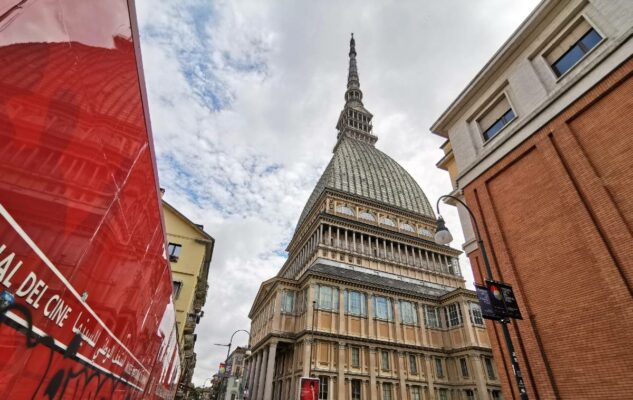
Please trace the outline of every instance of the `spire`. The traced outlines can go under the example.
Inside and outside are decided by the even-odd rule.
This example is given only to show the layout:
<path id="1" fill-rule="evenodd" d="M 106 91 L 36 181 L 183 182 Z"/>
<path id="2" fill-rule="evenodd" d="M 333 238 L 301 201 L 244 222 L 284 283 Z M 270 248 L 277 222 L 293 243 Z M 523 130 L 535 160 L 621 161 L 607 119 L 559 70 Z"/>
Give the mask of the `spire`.
<path id="1" fill-rule="evenodd" d="M 355 40 L 352 32 L 350 41 L 349 62 L 347 89 L 345 93 L 345 105 L 341 113 L 336 127 L 339 131 L 338 136 L 339 142 L 343 137 L 348 137 L 368 143 L 373 145 L 377 141 L 377 137 L 372 134 L 372 120 L 373 116 L 369 111 L 365 109 L 362 101 L 363 95 L 360 86 L 356 60 L 357 55 L 355 45 Z"/>
<path id="2" fill-rule="evenodd" d="M 347 89 L 345 96 L 346 103 L 356 103 L 362 105 L 362 91 L 360 90 L 360 86 L 357 67 L 356 59 L 355 40 L 352 32 L 350 41 L 349 62 L 348 78 Z"/>

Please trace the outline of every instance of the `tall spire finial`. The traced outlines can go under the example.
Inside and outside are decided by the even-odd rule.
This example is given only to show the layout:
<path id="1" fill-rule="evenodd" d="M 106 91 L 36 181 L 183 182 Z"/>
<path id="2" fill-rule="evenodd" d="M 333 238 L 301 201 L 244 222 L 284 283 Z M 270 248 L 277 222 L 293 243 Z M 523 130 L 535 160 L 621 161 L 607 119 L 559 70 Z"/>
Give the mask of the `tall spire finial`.
<path id="1" fill-rule="evenodd" d="M 350 40 L 349 63 L 347 89 L 345 93 L 345 105 L 340 115 L 337 125 L 339 142 L 346 137 L 362 141 L 373 145 L 378 138 L 372 134 L 372 115 L 369 111 L 365 109 L 362 101 L 363 95 L 360 86 L 356 61 L 355 39 L 352 32 Z"/>

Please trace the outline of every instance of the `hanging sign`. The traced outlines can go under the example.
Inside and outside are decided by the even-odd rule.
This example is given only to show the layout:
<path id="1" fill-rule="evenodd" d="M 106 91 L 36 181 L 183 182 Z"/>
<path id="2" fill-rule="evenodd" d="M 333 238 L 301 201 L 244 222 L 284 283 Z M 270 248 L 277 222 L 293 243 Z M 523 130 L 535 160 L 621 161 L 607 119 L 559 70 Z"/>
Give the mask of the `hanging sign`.
<path id="1" fill-rule="evenodd" d="M 522 319 L 516 298 L 514 295 L 512 287 L 506 283 L 486 280 L 486 284 L 489 294 L 489 298 L 495 313 L 503 318 L 507 318 Z"/>
<path id="2" fill-rule="evenodd" d="M 479 300 L 479 304 L 481 309 L 483 318 L 493 320 L 500 320 L 502 317 L 496 314 L 495 309 L 492 304 L 489 292 L 487 287 L 485 286 L 475 284 L 475 289 L 477 296 Z"/>

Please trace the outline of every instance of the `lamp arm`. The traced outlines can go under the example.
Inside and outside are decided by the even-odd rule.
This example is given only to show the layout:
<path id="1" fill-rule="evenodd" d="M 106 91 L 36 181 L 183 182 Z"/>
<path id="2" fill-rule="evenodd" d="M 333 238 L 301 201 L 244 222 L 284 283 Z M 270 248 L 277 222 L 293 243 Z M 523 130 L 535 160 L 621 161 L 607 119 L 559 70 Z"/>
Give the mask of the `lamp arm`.
<path id="1" fill-rule="evenodd" d="M 459 203 L 466 209 L 470 216 L 475 229 L 476 239 L 481 250 L 482 256 L 485 266 L 488 279 L 492 280 L 493 276 L 491 268 L 487 254 L 479 229 L 474 213 L 472 211 L 463 201 L 456 197 L 451 195 L 443 195 L 438 198 L 436 205 L 436 209 L 439 216 L 440 212 L 439 209 L 440 201 L 443 199 L 452 199 Z"/>

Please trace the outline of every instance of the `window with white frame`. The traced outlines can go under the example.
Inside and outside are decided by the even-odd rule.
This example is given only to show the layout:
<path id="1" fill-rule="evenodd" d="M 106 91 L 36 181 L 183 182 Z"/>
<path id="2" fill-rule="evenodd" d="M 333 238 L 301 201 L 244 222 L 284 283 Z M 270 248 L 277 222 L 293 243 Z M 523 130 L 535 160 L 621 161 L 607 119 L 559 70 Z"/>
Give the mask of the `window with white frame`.
<path id="1" fill-rule="evenodd" d="M 322 310 L 338 311 L 339 305 L 339 292 L 338 288 L 329 286 L 321 285 L 317 285 L 315 288 L 316 291 L 317 307 Z"/>
<path id="2" fill-rule="evenodd" d="M 437 329 L 441 328 L 439 313 L 438 307 L 431 306 L 429 305 L 425 305 L 424 308 L 425 324 L 427 328 L 433 328 Z"/>
<path id="3" fill-rule="evenodd" d="M 515 113 L 512 108 L 505 94 L 495 100 L 493 104 L 483 115 L 478 118 L 477 123 L 482 133 L 484 140 L 488 140 L 492 138 L 516 117 Z"/>
<path id="4" fill-rule="evenodd" d="M 409 301 L 399 300 L 399 307 L 400 319 L 402 323 L 416 325 L 418 324 L 417 313 L 416 307 L 414 303 Z"/>
<path id="5" fill-rule="evenodd" d="M 445 307 L 445 310 L 447 325 L 450 328 L 462 325 L 462 319 L 461 310 L 458 303 L 453 303 Z"/>
<path id="6" fill-rule="evenodd" d="M 287 290 L 283 290 L 282 293 L 282 297 L 281 312 L 284 313 L 292 313 L 294 312 L 295 304 L 296 293 L 295 291 Z"/>
<path id="7" fill-rule="evenodd" d="M 586 19 L 581 17 L 567 31 L 551 48 L 547 50 L 544 56 L 556 76 L 560 77 L 575 66 L 581 60 L 595 47 L 604 39 Z"/>
<path id="8" fill-rule="evenodd" d="M 360 348 L 356 347 L 351 347 L 351 366 L 354 368 L 360 368 Z"/>
<path id="9" fill-rule="evenodd" d="M 375 318 L 391 321 L 393 320 L 393 311 L 391 299 L 385 297 L 377 296 L 373 296 L 374 305 L 373 313 Z"/>
<path id="10" fill-rule="evenodd" d="M 483 326 L 484 322 L 481 308 L 479 304 L 475 303 L 470 303 L 470 310 L 471 322 L 475 325 Z"/>
<path id="11" fill-rule="evenodd" d="M 393 392 L 392 384 L 390 383 L 384 383 L 382 384 L 383 390 L 383 395 L 382 400 L 392 400 L 392 390 Z"/>
<path id="12" fill-rule="evenodd" d="M 321 400 L 327 400 L 330 398 L 328 397 L 329 391 L 329 377 L 325 376 L 319 376 L 319 390 L 318 399 Z"/>
<path id="13" fill-rule="evenodd" d="M 344 293 L 345 308 L 345 312 L 348 314 L 360 316 L 367 316 L 367 308 L 366 297 L 365 293 L 357 291 L 349 290 L 345 290 Z"/>

